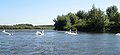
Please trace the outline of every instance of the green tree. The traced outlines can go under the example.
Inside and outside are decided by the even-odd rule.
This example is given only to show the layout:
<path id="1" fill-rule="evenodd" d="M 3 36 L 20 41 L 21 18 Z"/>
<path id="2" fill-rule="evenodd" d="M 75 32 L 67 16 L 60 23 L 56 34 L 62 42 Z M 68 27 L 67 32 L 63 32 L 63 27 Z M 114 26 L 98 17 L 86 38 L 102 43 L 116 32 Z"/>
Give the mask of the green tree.
<path id="1" fill-rule="evenodd" d="M 111 20 L 109 21 L 115 21 L 116 20 L 115 17 L 117 13 L 118 15 L 118 10 L 117 6 L 114 5 L 109 7 L 106 9 L 106 14 L 107 14 L 109 19 Z"/>
<path id="2" fill-rule="evenodd" d="M 71 21 L 68 16 L 62 15 L 63 16 L 58 16 L 56 20 L 54 20 L 55 24 L 54 23 L 55 29 L 56 30 L 69 30 L 71 27 L 71 22 L 70 24 Z"/>
<path id="3" fill-rule="evenodd" d="M 77 12 L 76 15 L 77 17 L 78 15 L 79 19 L 87 19 L 88 13 L 83 10 L 81 12 L 81 10 Z"/>
<path id="4" fill-rule="evenodd" d="M 89 10 L 91 11 L 85 12 L 84 10 L 80 10 L 76 13 L 75 14 L 70 12 L 71 13 L 69 13 L 66 15 L 59 16 L 54 20 L 55 24 L 55 29 L 58 30 L 67 30 L 71 29 L 74 30 L 76 29 L 80 31 L 84 31 L 97 32 L 103 32 L 110 31 L 108 32 L 112 31 L 116 32 L 120 32 L 120 13 L 118 11 L 117 7 L 115 5 L 111 6 L 106 9 L 106 14 L 104 13 L 105 12 L 100 9 L 101 8 L 96 8 L 94 4 L 92 7 L 93 8 Z"/>
<path id="5" fill-rule="evenodd" d="M 88 12 L 89 16 L 89 21 L 90 19 L 89 26 L 92 32 L 93 31 L 100 31 L 100 32 L 104 30 L 105 22 L 103 22 L 107 19 L 105 19 L 105 15 L 103 11 L 99 9 L 98 9 L 93 5 L 91 10 Z"/>
<path id="6" fill-rule="evenodd" d="M 111 6 L 106 9 L 106 13 L 110 21 L 110 26 L 109 27 L 110 31 L 115 32 L 120 32 L 120 12 L 119 14 L 117 6 L 113 5 L 114 6 Z"/>
<path id="7" fill-rule="evenodd" d="M 78 17 L 74 14 L 70 12 L 70 13 L 67 14 L 67 15 L 71 21 L 72 26 L 73 25 L 77 23 L 78 21 Z"/>
<path id="8" fill-rule="evenodd" d="M 71 13 L 69 13 L 65 16 L 68 16 L 71 22 L 70 21 L 71 25 L 71 29 L 73 30 L 75 30 L 78 29 L 74 26 L 78 23 L 79 18 L 80 17 L 78 17 L 73 13 L 69 12 Z"/>

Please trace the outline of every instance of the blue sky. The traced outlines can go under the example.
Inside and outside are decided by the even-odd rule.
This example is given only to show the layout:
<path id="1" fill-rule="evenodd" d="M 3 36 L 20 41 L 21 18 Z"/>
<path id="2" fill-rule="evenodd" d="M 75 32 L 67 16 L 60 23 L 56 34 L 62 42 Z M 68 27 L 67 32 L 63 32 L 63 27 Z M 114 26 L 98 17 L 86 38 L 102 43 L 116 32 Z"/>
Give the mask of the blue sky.
<path id="1" fill-rule="evenodd" d="M 18 24 L 22 23 L 26 24 L 27 23 L 37 25 L 49 25 L 54 24 L 53 19 L 57 17 L 57 15 L 67 14 L 67 13 L 71 12 L 75 13 L 80 10 L 83 10 L 88 11 L 90 8 L 91 10 L 91 8 L 94 3 L 96 7 L 99 8 L 100 8 L 105 11 L 106 8 L 110 6 L 115 5 L 118 7 L 118 8 L 120 12 L 120 1 L 118 0 L 0 0 L 0 24 Z"/>

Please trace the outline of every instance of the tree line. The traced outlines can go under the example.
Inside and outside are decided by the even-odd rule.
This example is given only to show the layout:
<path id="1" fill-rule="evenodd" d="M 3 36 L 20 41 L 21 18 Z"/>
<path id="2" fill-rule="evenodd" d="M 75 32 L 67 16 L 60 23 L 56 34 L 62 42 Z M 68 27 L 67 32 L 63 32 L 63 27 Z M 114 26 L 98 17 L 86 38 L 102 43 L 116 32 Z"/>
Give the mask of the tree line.
<path id="1" fill-rule="evenodd" d="M 39 25 L 35 26 L 31 24 L 17 24 L 15 25 L 0 25 L 0 29 L 54 29 L 54 26 L 52 25 Z"/>
<path id="2" fill-rule="evenodd" d="M 107 7 L 106 11 L 105 12 L 99 8 L 96 8 L 94 4 L 91 9 L 88 11 L 87 12 L 83 10 L 80 10 L 76 13 L 71 13 L 71 12 L 65 15 L 60 15 L 62 16 L 58 15 L 53 21 L 56 23 L 54 24 L 55 28 L 53 29 L 58 30 L 68 30 L 73 29 L 71 30 L 76 30 L 84 32 L 120 32 L 120 12 L 119 14 L 117 6 L 113 5 L 114 6 Z"/>

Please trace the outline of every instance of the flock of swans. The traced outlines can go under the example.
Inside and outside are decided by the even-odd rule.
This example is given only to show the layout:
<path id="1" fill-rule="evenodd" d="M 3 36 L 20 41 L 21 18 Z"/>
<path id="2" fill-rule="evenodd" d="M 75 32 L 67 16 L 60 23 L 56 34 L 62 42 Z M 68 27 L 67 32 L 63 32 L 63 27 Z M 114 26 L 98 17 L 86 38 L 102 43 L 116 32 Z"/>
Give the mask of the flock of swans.
<path id="1" fill-rule="evenodd" d="M 38 31 L 34 34 L 38 35 L 44 35 L 44 29 L 42 32 Z M 13 33 L 7 32 L 4 30 L 2 32 L 7 35 L 13 35 Z"/>
<path id="2" fill-rule="evenodd" d="M 77 35 L 77 31 L 75 32 L 71 32 L 71 29 L 70 31 L 66 31 L 65 34 L 73 35 Z M 39 36 L 44 35 L 44 30 L 40 31 L 36 31 L 36 33 L 35 34 Z M 13 33 L 7 32 L 4 30 L 2 32 L 7 35 L 13 35 Z"/>
<path id="3" fill-rule="evenodd" d="M 72 30 L 64 32 L 67 34 L 73 35 L 77 35 L 77 31 L 76 33 L 72 32 L 70 31 Z M 38 35 L 44 35 L 44 30 L 41 31 L 43 32 L 38 31 L 34 34 Z M 13 35 L 13 33 L 6 32 L 5 30 L 1 31 L 5 34 L 9 35 Z"/>
<path id="4" fill-rule="evenodd" d="M 66 31 L 65 34 L 74 35 L 78 35 L 76 30 L 76 32 L 72 32 L 70 29 L 70 31 Z M 36 31 L 36 33 L 35 34 L 39 36 L 44 35 L 44 30 L 40 31 Z M 13 35 L 13 33 L 6 32 L 4 29 L 2 32 L 7 35 Z M 116 33 L 118 34 L 114 34 L 116 35 L 120 35 L 120 33 Z"/>

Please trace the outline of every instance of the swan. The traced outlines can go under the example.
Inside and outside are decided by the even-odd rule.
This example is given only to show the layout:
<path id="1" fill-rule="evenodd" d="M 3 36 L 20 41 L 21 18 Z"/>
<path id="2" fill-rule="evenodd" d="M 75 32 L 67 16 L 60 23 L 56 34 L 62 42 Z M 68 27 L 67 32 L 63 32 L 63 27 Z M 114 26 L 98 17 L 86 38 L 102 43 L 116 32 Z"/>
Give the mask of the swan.
<path id="1" fill-rule="evenodd" d="M 116 33 L 118 34 L 114 34 L 116 35 L 120 35 L 120 33 Z"/>
<path id="2" fill-rule="evenodd" d="M 11 33 L 7 32 L 4 30 L 2 32 L 9 35 L 13 35 Z"/>
<path id="3" fill-rule="evenodd" d="M 71 28 L 70 31 L 67 31 L 65 32 L 66 34 L 71 33 Z"/>
<path id="4" fill-rule="evenodd" d="M 73 35 L 77 35 L 77 32 L 70 32 L 67 34 Z"/>
<path id="5" fill-rule="evenodd" d="M 44 35 L 44 29 L 42 32 L 38 31 L 37 30 L 36 35 Z"/>
<path id="6" fill-rule="evenodd" d="M 64 33 L 72 35 L 77 35 L 77 31 L 75 32 L 71 32 L 71 28 L 70 31 L 67 31 Z"/>

